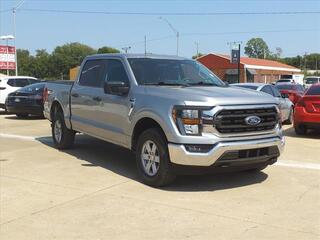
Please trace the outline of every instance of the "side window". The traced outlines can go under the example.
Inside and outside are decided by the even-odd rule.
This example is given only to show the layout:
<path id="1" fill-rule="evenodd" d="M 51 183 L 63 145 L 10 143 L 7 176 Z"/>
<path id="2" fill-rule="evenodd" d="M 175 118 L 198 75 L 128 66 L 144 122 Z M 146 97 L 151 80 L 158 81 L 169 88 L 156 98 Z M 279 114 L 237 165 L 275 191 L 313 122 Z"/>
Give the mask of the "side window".
<path id="1" fill-rule="evenodd" d="M 127 74 L 123 65 L 121 61 L 119 60 L 108 60 L 108 69 L 105 81 L 110 82 L 124 82 L 128 87 L 129 83 L 129 80 Z"/>
<path id="2" fill-rule="evenodd" d="M 281 94 L 278 89 L 273 86 L 271 86 L 273 92 L 275 97 L 281 98 L 282 97 Z"/>
<path id="3" fill-rule="evenodd" d="M 29 83 L 28 79 L 9 79 L 7 83 L 9 85 L 13 87 L 24 87 L 28 85 L 29 85 Z"/>
<path id="4" fill-rule="evenodd" d="M 14 87 L 15 87 L 15 79 L 9 79 L 7 82 L 8 85 Z"/>
<path id="5" fill-rule="evenodd" d="M 271 95 L 273 96 L 273 94 L 272 90 L 270 86 L 264 86 L 261 90 L 261 91 Z"/>
<path id="6" fill-rule="evenodd" d="M 93 87 L 102 87 L 103 85 L 103 80 L 105 75 L 106 69 L 106 60 L 101 59 L 97 60 L 87 60 L 82 70 L 79 81 L 79 85 Z"/>

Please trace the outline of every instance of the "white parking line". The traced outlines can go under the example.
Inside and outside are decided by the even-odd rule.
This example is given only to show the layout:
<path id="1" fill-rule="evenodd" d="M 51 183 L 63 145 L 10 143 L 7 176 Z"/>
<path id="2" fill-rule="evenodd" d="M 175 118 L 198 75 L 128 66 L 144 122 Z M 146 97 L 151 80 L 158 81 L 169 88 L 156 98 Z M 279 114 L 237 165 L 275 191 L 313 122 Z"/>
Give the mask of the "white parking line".
<path id="1" fill-rule="evenodd" d="M 17 139 L 24 140 L 32 141 L 36 141 L 36 137 L 37 138 L 39 137 L 30 136 L 26 136 L 18 135 L 10 134 L 0 133 L 0 137 L 5 138 Z"/>

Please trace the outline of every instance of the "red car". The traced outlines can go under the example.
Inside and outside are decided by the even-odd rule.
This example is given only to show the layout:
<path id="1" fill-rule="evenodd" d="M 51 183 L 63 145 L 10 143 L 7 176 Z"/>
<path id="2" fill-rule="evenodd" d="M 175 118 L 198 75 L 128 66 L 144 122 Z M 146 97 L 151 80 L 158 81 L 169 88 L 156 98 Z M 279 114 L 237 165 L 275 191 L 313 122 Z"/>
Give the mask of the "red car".
<path id="1" fill-rule="evenodd" d="M 285 94 L 289 96 L 287 97 L 293 102 L 291 103 L 296 104 L 303 95 L 305 91 L 304 87 L 302 85 L 298 84 L 277 84 L 275 85 L 280 92 L 281 94 Z"/>
<path id="2" fill-rule="evenodd" d="M 313 84 L 307 91 L 304 95 L 298 102 L 295 107 L 294 112 L 294 126 L 296 134 L 305 134 L 308 128 L 320 128 L 320 84 Z"/>

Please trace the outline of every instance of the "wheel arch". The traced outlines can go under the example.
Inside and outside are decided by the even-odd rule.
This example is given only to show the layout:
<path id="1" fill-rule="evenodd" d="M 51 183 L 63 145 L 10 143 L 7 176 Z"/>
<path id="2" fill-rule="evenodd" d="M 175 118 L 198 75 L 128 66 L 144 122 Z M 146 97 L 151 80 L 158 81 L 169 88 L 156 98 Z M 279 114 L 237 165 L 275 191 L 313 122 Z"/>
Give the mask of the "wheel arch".
<path id="1" fill-rule="evenodd" d="M 137 121 L 133 129 L 131 140 L 131 148 L 134 152 L 136 150 L 136 146 L 138 141 L 138 139 L 142 132 L 146 130 L 151 128 L 155 128 L 159 129 L 167 141 L 167 139 L 166 135 L 163 129 L 159 123 L 159 122 L 150 117 L 143 117 Z"/>

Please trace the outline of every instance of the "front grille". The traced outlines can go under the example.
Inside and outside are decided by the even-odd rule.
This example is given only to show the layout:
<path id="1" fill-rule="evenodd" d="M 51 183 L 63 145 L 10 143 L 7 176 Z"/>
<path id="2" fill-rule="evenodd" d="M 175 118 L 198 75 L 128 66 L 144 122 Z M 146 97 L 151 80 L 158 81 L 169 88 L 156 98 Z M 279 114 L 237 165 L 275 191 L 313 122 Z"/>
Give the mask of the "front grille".
<path id="1" fill-rule="evenodd" d="M 252 159 L 267 158 L 271 158 L 278 157 L 280 154 L 278 149 L 275 145 L 271 147 L 260 148 L 252 149 L 238 150 L 232 151 L 228 151 L 223 154 L 218 160 L 217 162 L 221 163 L 222 162 L 230 162 L 248 160 Z"/>
<path id="2" fill-rule="evenodd" d="M 274 129 L 278 122 L 278 115 L 277 111 L 275 107 L 270 107 L 268 108 L 246 109 L 237 110 L 233 110 L 225 109 L 221 111 L 215 116 L 214 121 L 214 125 L 218 132 L 225 134 L 242 133 L 253 132 L 266 131 Z M 250 116 L 257 116 L 262 120 L 259 124 L 253 126 L 246 123 L 245 119 Z"/>

